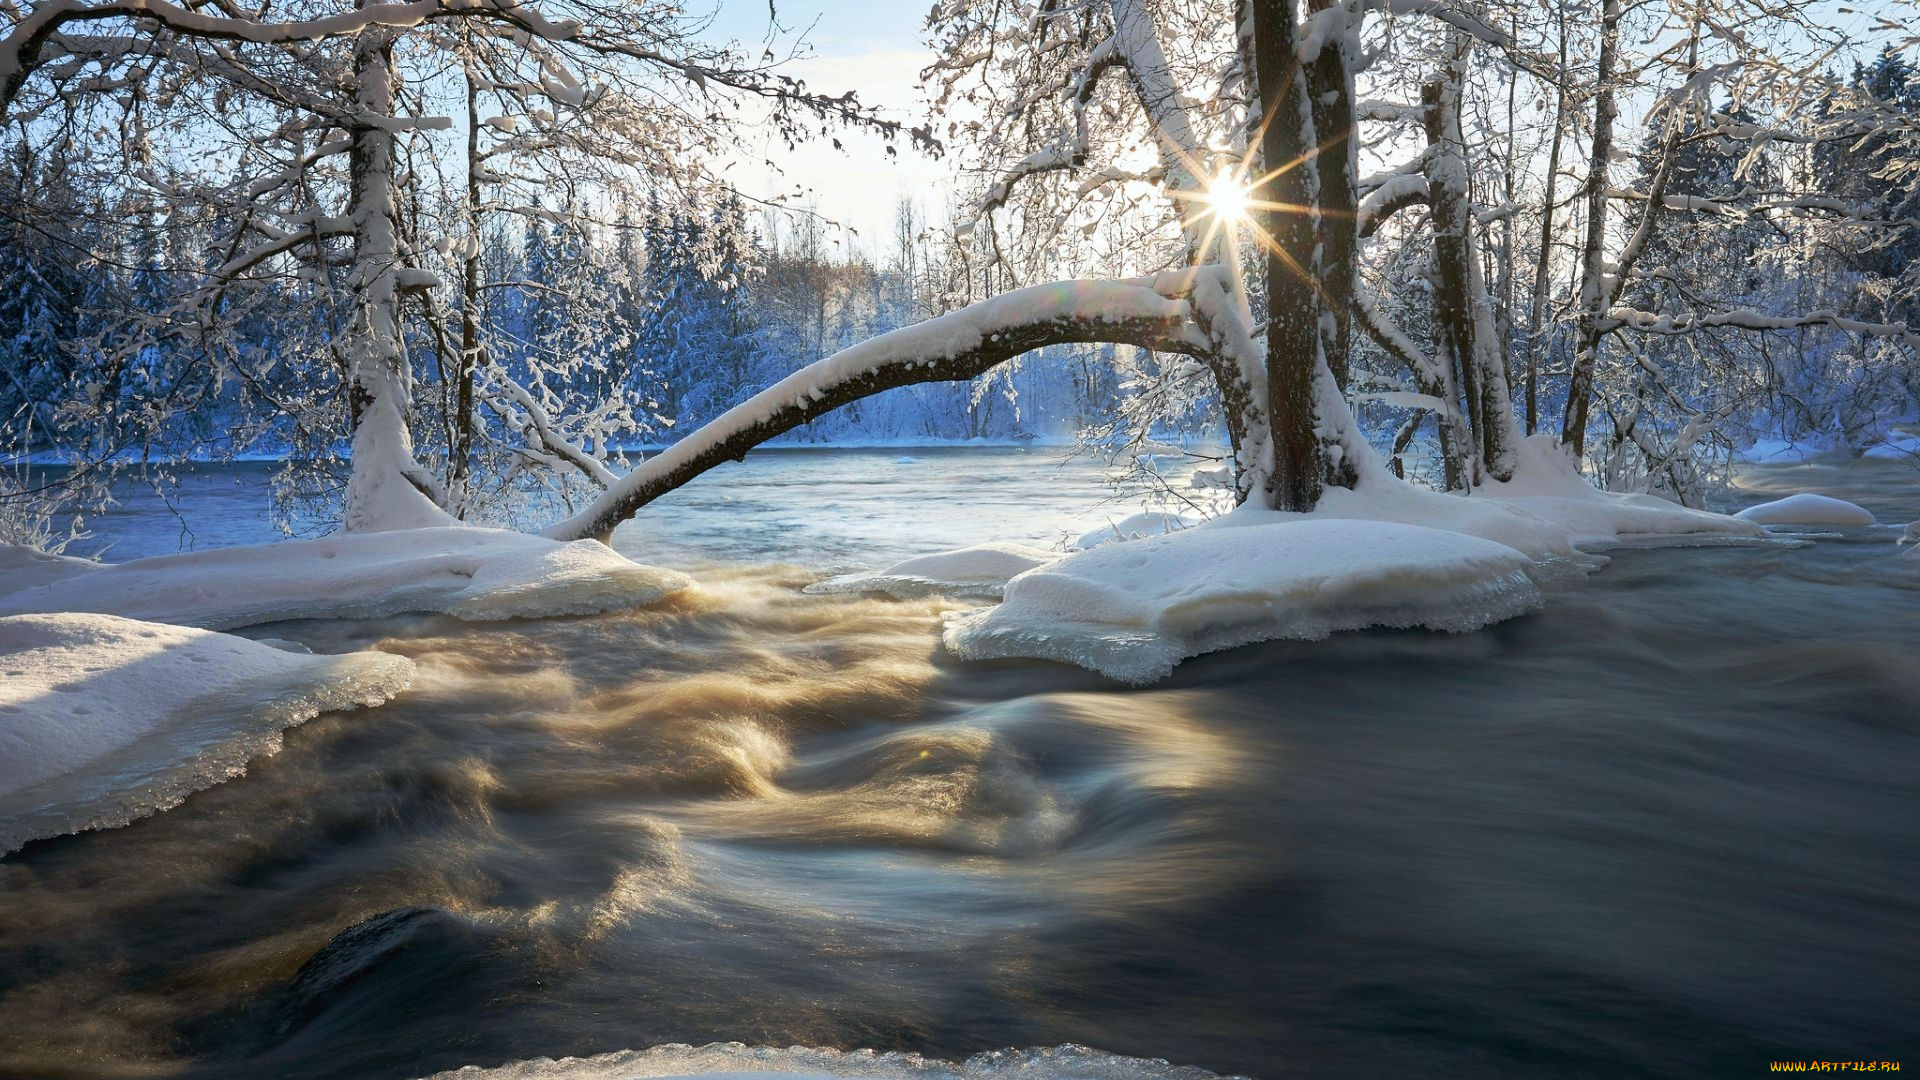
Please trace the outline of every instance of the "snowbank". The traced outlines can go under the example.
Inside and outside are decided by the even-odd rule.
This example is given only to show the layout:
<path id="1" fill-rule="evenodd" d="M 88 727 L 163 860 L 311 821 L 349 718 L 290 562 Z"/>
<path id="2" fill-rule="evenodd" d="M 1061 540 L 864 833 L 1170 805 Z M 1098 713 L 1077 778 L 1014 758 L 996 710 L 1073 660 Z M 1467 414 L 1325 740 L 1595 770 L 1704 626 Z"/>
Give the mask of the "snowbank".
<path id="1" fill-rule="evenodd" d="M 472 621 L 592 613 L 642 606 L 692 584 L 684 574 L 634 563 L 595 541 L 561 542 L 515 532 L 471 527 L 441 527 L 373 533 L 344 533 L 317 540 L 229 548 L 152 558 L 102 567 L 0 595 L 0 616 L 36 612 L 100 612 L 216 630 L 298 618 L 371 618 L 407 612 L 441 612 Z"/>
<path id="2" fill-rule="evenodd" d="M 754 1047 L 731 1043 L 698 1047 L 676 1044 L 585 1058 L 535 1059 L 488 1069 L 469 1067 L 437 1074 L 428 1080 L 648 1080 L 665 1077 L 705 1077 L 709 1080 L 836 1080 L 847 1078 L 870 1080 L 1220 1080 L 1214 1074 L 1192 1067 L 1174 1066 L 1163 1060 L 1122 1057 L 1071 1044 L 1053 1048 L 997 1051 L 977 1054 L 960 1063 L 928 1059 L 916 1054 L 822 1049 Z"/>
<path id="3" fill-rule="evenodd" d="M 15 591 L 58 582 L 99 569 L 100 564 L 87 560 L 48 554 L 20 545 L 0 544 L 0 593 Z"/>
<path id="4" fill-rule="evenodd" d="M 32 614 L 0 618 L 0 812 L 0 854 L 16 849 L 28 840 L 118 825 L 175 805 L 188 794 L 239 774 L 252 757 L 278 749 L 281 731 L 325 711 L 380 704 L 408 687 L 414 672 L 410 660 L 382 653 L 318 656 L 288 652 L 230 635 L 96 614 Z"/>
<path id="5" fill-rule="evenodd" d="M 1112 545 L 1098 531 L 1082 538 L 1083 550 L 1009 579 L 1001 607 L 950 616 L 943 641 L 958 656 L 975 659 L 1029 657 L 1066 661 L 1136 684 L 1161 678 L 1185 657 L 1264 639 L 1322 637 L 1337 630 L 1376 626 L 1468 631 L 1531 609 L 1541 602 L 1538 585 L 1588 572 L 1606 561 L 1589 553 L 1595 547 L 1775 543 L 1756 522 L 1690 509 L 1649 495 L 1602 492 L 1589 484 L 1552 439 L 1536 437 L 1522 444 L 1511 481 L 1487 485 L 1470 496 L 1435 493 L 1374 472 L 1352 489 L 1329 488 L 1311 515 L 1244 508 L 1182 531 Z"/>
<path id="6" fill-rule="evenodd" d="M 1732 455 L 1735 461 L 1751 464 L 1793 464 L 1802 463 L 1828 452 L 1830 447 L 1823 442 L 1814 440 L 1800 441 L 1775 438 L 1758 439 L 1748 448 L 1737 451 Z"/>
<path id="7" fill-rule="evenodd" d="M 1575 545 L 1602 546 L 1614 541 L 1666 537 L 1678 544 L 1724 537 L 1765 537 L 1758 525 L 1713 512 L 1690 509 L 1653 495 L 1600 491 L 1580 475 L 1574 463 L 1551 436 L 1534 436 L 1522 441 L 1511 482 L 1485 484 L 1469 501 L 1492 501 L 1547 521 Z"/>
<path id="8" fill-rule="evenodd" d="M 1198 525 L 1203 519 L 1195 516 L 1157 511 L 1144 511 L 1088 532 L 1076 539 L 1071 546 L 1074 550 L 1086 550 L 1108 542 L 1132 540 L 1178 531 Z"/>
<path id="9" fill-rule="evenodd" d="M 996 542 L 907 559 L 877 572 L 845 575 L 806 586 L 805 592 L 817 594 L 832 593 L 877 592 L 901 598 L 938 594 L 999 599 L 1007 582 L 1017 575 L 1059 559 L 1059 554 L 1013 543 Z"/>
<path id="10" fill-rule="evenodd" d="M 1920 435 L 1903 432 L 1888 433 L 1886 440 L 1863 451 L 1862 457 L 1870 459 L 1896 461 L 1913 463 L 1920 462 Z"/>
<path id="11" fill-rule="evenodd" d="M 1527 572 L 1532 560 L 1516 549 L 1482 538 L 1417 525 L 1269 514 L 1262 523 L 1195 529 L 1076 553 L 1012 579 L 999 607 L 950 616 L 943 640 L 949 650 L 966 659 L 1034 657 L 1070 662 L 1137 685 L 1164 677 L 1183 658 L 1248 643 L 1279 638 L 1321 639 L 1334 631 L 1376 626 L 1468 631 L 1533 609 L 1542 599 Z"/>
<path id="12" fill-rule="evenodd" d="M 1800 493 L 1784 498 L 1764 503 L 1739 511 L 1735 517 L 1762 525 L 1784 525 L 1788 524 L 1811 525 L 1862 526 L 1876 524 L 1873 513 L 1851 502 L 1814 493 Z"/>

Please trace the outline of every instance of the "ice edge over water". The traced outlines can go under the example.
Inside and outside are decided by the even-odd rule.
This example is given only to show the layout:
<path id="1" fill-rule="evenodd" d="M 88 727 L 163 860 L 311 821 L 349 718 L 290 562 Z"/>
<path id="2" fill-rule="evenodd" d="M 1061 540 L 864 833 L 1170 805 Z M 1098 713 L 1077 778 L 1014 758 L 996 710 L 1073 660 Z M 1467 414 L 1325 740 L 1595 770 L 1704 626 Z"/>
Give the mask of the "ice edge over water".
<path id="1" fill-rule="evenodd" d="M 944 647 L 961 658 L 975 660 L 1027 657 L 1064 661 L 1139 685 L 1166 677 L 1185 658 L 1275 638 L 1319 640 L 1339 631 L 1378 627 L 1466 632 L 1533 610 L 1544 602 L 1527 555 L 1491 540 L 1397 522 L 1294 519 L 1230 529 L 1204 528 L 1092 549 L 1014 578 L 999 607 L 949 616 L 943 636 Z"/>
<path id="2" fill-rule="evenodd" d="M 178 636 L 164 654 L 142 658 L 142 663 L 164 662 L 208 679 L 209 690 L 180 699 L 163 688 L 146 692 L 139 686 L 106 687 L 81 697 L 95 707 L 84 719 L 105 721 L 110 728 L 95 737 L 121 740 L 82 762 L 62 765 L 60 748 L 42 748 L 40 771 L 60 770 L 5 791 L 6 769 L 0 769 L 0 856 L 11 853 L 31 841 L 92 830 L 117 828 L 177 806 L 192 794 L 244 774 L 250 761 L 281 749 L 284 731 L 324 713 L 383 704 L 412 685 L 415 665 L 404 657 L 372 652 L 330 656 L 290 653 L 227 635 L 97 616 L 26 616 L 28 620 L 87 621 L 123 624 L 133 634 Z M 59 734 L 58 726 L 75 721 L 56 715 L 58 701 L 12 703 L 0 719 L 0 740 L 17 756 L 33 755 L 35 735 Z M 205 664 L 207 648 L 270 659 L 263 670 L 222 682 L 219 659 Z M 130 698 L 100 717 L 100 708 L 129 693 Z M 150 711 L 158 715 L 127 726 Z M 32 761 L 7 763 L 33 769 Z"/>
<path id="3" fill-rule="evenodd" d="M 1337 632 L 1367 629 L 1422 629 L 1463 634 L 1540 609 L 1544 596 L 1525 570 L 1514 570 L 1493 578 L 1468 583 L 1426 603 L 1365 606 L 1341 605 L 1284 609 L 1284 601 L 1273 601 L 1269 611 L 1251 618 L 1190 633 L 1149 629 L 1131 629 L 1086 622 L 1047 622 L 1042 625 L 992 619 L 997 608 L 948 615 L 942 644 L 957 656 L 970 660 L 1031 658 L 1055 660 L 1089 669 L 1130 685 L 1146 685 L 1166 678 L 1182 661 L 1208 653 L 1271 640 L 1323 640 Z"/>
<path id="4" fill-rule="evenodd" d="M 341 533 L 326 538 L 167 555 L 104 566 L 8 593 L 0 581 L 0 615 L 54 612 L 94 612 L 220 630 L 292 619 L 384 617 L 409 612 L 439 612 L 470 621 L 594 614 L 645 606 L 693 584 L 685 574 L 634 562 L 593 540 L 562 542 L 503 530 L 458 525 L 373 533 Z"/>
<path id="5" fill-rule="evenodd" d="M 732 1080 L 761 1080 L 768 1077 L 863 1078 L 870 1080 L 1139 1080 L 1243 1080 L 1161 1060 L 1114 1055 L 1071 1043 L 1049 1048 L 1010 1049 L 982 1052 L 956 1064 L 911 1053 L 807 1048 L 752 1047 L 739 1043 L 717 1043 L 696 1047 L 679 1043 L 584 1058 L 532 1059 L 490 1068 L 469 1066 L 432 1075 L 424 1080 L 648 1080 L 652 1078 L 702 1076 Z"/>

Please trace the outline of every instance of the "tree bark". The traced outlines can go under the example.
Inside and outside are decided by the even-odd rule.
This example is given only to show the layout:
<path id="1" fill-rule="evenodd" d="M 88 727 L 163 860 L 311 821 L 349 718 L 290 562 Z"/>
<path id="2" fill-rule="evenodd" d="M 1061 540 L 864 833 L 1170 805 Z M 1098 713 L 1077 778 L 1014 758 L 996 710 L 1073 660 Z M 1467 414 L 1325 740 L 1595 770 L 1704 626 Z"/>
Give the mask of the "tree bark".
<path id="1" fill-rule="evenodd" d="M 478 89 L 471 70 L 465 72 L 467 115 L 467 169 L 464 211 L 468 240 L 463 262 L 460 351 L 456 367 L 456 412 L 452 445 L 449 452 L 447 488 L 449 506 L 460 518 L 465 516 L 475 428 L 475 376 L 482 349 L 480 337 L 482 266 L 483 257 L 481 196 Z"/>
<path id="2" fill-rule="evenodd" d="M 354 40 L 355 123 L 350 154 L 351 190 L 349 211 L 354 243 L 350 282 L 354 303 L 351 321 L 339 344 L 346 372 L 349 415 L 352 428 L 352 457 L 345 502 L 344 527 L 350 531 L 374 531 L 450 523 L 451 519 L 437 505 L 437 485 L 414 458 L 408 423 L 411 388 L 407 361 L 399 334 L 399 264 L 394 193 L 395 141 L 389 124 L 394 111 L 393 31 L 369 28 Z"/>
<path id="3" fill-rule="evenodd" d="M 1583 250 L 1577 347 L 1563 420 L 1561 440 L 1577 459 L 1584 454 L 1585 438 L 1601 335 L 1598 324 L 1604 315 L 1607 295 L 1605 247 L 1608 201 L 1608 182 L 1617 107 L 1614 83 L 1621 9 L 1620 0 L 1604 0 L 1596 81 L 1594 126 L 1584 191 L 1587 219 Z"/>
<path id="4" fill-rule="evenodd" d="M 1315 374 L 1326 366 L 1321 329 L 1322 305 L 1315 274 L 1321 268 L 1315 207 L 1320 196 L 1313 107 L 1309 100 L 1306 75 L 1297 58 L 1298 0 L 1250 0 L 1254 75 L 1261 105 L 1258 127 L 1261 181 L 1251 196 L 1261 209 L 1258 227 L 1265 233 L 1267 418 L 1271 429 L 1273 462 L 1267 478 L 1268 501 L 1273 510 L 1308 511 L 1316 505 L 1330 472 L 1316 429 Z"/>
<path id="5" fill-rule="evenodd" d="M 1492 306 L 1481 265 L 1469 192 L 1469 174 L 1458 111 L 1469 45 L 1463 35 L 1455 35 L 1453 61 L 1445 74 L 1423 88 L 1426 133 L 1432 151 L 1427 169 L 1437 283 L 1434 294 L 1435 314 L 1464 395 L 1476 443 L 1470 450 L 1470 471 L 1474 483 L 1510 480 L 1516 464 L 1519 436 Z"/>
<path id="6" fill-rule="evenodd" d="M 1315 163 L 1319 180 L 1317 277 L 1327 299 L 1322 325 L 1322 353 L 1337 388 L 1344 393 L 1348 387 L 1353 325 L 1351 305 L 1344 301 L 1354 292 L 1358 245 L 1357 157 L 1351 56 L 1347 55 L 1345 38 L 1323 44 L 1312 63 L 1305 66 L 1305 80 L 1318 147 Z M 1309 0 L 1309 10 L 1316 14 L 1333 8 L 1336 0 Z"/>
<path id="7" fill-rule="evenodd" d="M 1551 248 L 1556 212 L 1557 185 L 1567 116 L 1567 92 L 1565 86 L 1557 86 L 1553 133 L 1550 147 L 1530 303 L 1525 380 L 1526 435 L 1536 434 L 1538 423 L 1538 385 L 1540 368 L 1544 361 L 1544 327 L 1550 268 Z M 1564 80 L 1568 45 L 1564 9 L 1561 8 L 1559 30 L 1560 77 Z"/>

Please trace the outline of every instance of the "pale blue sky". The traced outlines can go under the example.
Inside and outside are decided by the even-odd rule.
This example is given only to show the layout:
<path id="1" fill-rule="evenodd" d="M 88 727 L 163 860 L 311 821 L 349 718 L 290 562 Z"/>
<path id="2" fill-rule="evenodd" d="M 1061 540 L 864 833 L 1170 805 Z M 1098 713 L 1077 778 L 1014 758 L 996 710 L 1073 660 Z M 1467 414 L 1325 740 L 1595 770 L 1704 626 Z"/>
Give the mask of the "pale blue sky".
<path id="1" fill-rule="evenodd" d="M 781 26 L 797 31 L 812 29 L 806 36 L 822 56 L 843 56 L 913 47 L 919 42 L 922 23 L 928 5 L 920 0 L 847 0 L 831 3 L 815 0 L 800 3 L 780 2 L 776 5 Z M 769 24 L 767 0 L 721 0 L 714 24 L 715 35 L 756 42 L 765 36 Z"/>
<path id="2" fill-rule="evenodd" d="M 899 158 L 889 157 L 878 138 L 844 133 L 839 136 L 846 149 L 838 152 L 821 139 L 791 151 L 776 140 L 753 139 L 730 168 L 738 187 L 763 197 L 791 192 L 800 184 L 813 194 L 796 196 L 796 205 L 812 201 L 823 214 L 858 231 L 853 241 L 878 258 L 885 258 L 898 198 L 910 194 L 933 219 L 942 220 L 950 186 L 946 183 L 947 165 L 918 156 L 904 141 L 898 144 Z M 835 93 L 852 88 L 865 103 L 884 108 L 891 118 L 918 125 L 926 119 L 916 76 L 932 57 L 920 40 L 926 0 L 855 0 L 835 3 L 782 0 L 776 5 L 783 43 L 802 35 L 811 55 L 788 69 L 816 89 Z M 768 37 L 769 20 L 767 0 L 724 0 L 719 4 L 708 36 L 753 44 Z M 785 175 L 776 175 L 762 163 L 768 158 L 778 163 Z"/>

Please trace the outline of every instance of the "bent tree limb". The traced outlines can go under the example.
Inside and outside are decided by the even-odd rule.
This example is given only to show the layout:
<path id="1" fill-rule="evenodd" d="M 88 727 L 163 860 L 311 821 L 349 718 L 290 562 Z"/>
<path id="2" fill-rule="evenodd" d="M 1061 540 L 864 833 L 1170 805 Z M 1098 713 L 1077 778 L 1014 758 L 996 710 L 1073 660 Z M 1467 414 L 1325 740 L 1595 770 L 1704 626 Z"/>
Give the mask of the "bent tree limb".
<path id="1" fill-rule="evenodd" d="M 1074 343 L 1116 343 L 1193 356 L 1205 356 L 1210 344 L 1192 323 L 1190 303 L 1178 294 L 1192 285 L 1192 273 L 1130 281 L 1071 280 L 1027 287 L 864 341 L 806 367 L 753 396 L 628 473 L 585 510 L 544 531 L 555 539 L 609 539 L 615 527 L 646 505 L 723 462 L 742 459 L 753 448 L 841 406 L 896 387 L 973 378 L 1010 359 L 1047 346 Z"/>

